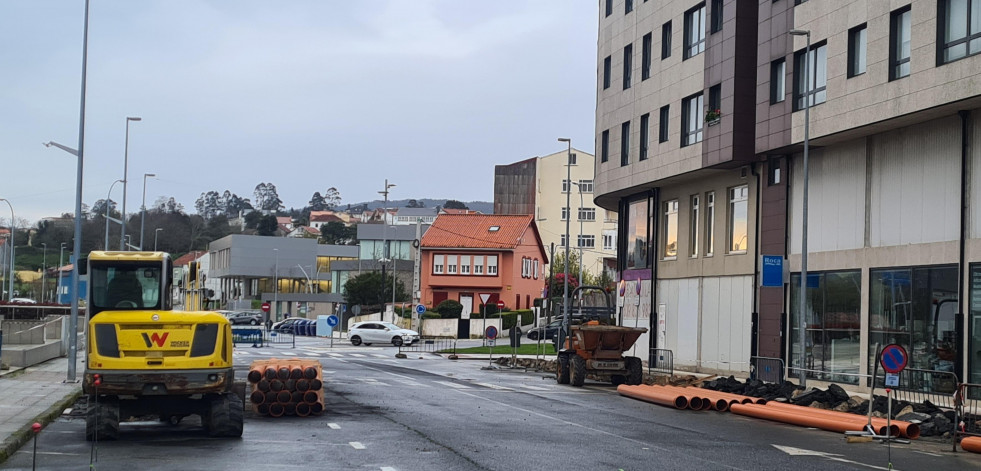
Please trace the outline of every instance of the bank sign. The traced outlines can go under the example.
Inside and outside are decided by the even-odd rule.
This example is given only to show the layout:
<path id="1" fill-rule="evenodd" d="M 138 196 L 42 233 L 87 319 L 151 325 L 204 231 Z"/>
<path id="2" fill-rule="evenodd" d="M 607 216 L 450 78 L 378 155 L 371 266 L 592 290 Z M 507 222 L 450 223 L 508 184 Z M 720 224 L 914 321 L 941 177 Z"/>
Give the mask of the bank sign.
<path id="1" fill-rule="evenodd" d="M 784 258 L 780 255 L 761 255 L 761 287 L 782 287 L 784 284 Z"/>

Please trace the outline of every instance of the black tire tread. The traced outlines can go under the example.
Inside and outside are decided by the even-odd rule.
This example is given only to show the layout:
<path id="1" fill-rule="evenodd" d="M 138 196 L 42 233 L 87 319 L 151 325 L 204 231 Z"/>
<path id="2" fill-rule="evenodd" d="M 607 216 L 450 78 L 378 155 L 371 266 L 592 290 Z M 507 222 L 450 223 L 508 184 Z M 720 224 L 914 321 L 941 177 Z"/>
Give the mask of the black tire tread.
<path id="1" fill-rule="evenodd" d="M 237 396 L 231 393 L 225 393 L 220 396 L 212 399 L 210 405 L 207 420 L 204 421 L 208 434 L 213 437 L 241 437 L 243 432 L 244 414 L 243 403 Z"/>
<path id="2" fill-rule="evenodd" d="M 556 365 L 556 379 L 558 384 L 569 384 L 570 380 L 570 372 L 569 359 L 568 355 L 560 354 L 558 357 Z"/>
<path id="3" fill-rule="evenodd" d="M 626 384 L 631 385 L 639 385 L 643 383 L 643 370 L 642 361 L 636 357 L 626 357 L 625 360 L 626 368 L 628 372 L 626 379 Z"/>
<path id="4" fill-rule="evenodd" d="M 584 358 L 578 355 L 572 355 L 571 362 L 570 384 L 573 386 L 580 387 L 584 385 L 586 374 L 586 362 Z"/>
<path id="5" fill-rule="evenodd" d="M 86 441 L 104 441 L 117 440 L 119 435 L 119 410 L 118 403 L 108 399 L 97 402 L 93 396 L 90 395 L 86 413 Z"/>

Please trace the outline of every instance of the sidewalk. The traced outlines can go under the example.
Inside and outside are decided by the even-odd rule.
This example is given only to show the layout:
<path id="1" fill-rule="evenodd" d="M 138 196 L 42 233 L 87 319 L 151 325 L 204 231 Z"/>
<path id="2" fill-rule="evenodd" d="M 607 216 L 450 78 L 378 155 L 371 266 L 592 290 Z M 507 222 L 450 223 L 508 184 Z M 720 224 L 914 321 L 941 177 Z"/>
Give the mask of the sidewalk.
<path id="1" fill-rule="evenodd" d="M 68 369 L 68 357 L 60 357 L 26 368 L 12 368 L 8 370 L 0 370 L 0 445 L 0 465 L 32 437 L 31 425 L 36 422 L 44 426 L 61 416 L 65 408 L 70 408 L 81 394 L 81 383 L 65 383 Z M 81 364 L 76 378 L 81 378 Z"/>

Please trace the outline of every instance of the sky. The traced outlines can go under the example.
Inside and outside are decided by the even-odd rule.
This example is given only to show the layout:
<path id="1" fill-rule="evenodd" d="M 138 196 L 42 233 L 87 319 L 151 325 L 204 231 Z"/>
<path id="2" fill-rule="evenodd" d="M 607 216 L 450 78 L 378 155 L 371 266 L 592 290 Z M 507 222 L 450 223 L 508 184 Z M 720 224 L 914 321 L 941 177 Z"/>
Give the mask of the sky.
<path id="1" fill-rule="evenodd" d="M 345 204 L 381 199 L 386 179 L 394 185 L 388 199 L 443 198 L 464 201 L 493 201 L 493 167 L 560 151 L 566 147 L 557 137 L 571 137 L 573 147 L 593 154 L 598 10 L 595 1 L 583 0 L 264 0 L 90 0 L 85 110 L 83 203 L 104 199 L 128 166 L 127 212 L 137 212 L 142 201 L 144 173 L 157 175 L 146 179 L 146 204 L 172 196 L 191 214 L 196 199 L 205 191 L 228 191 L 251 199 L 258 183 L 274 183 L 286 208 L 305 207 L 313 194 L 335 186 Z M 74 212 L 77 160 L 71 154 L 42 144 L 50 140 L 75 149 L 79 143 L 84 0 L 0 0 L 0 197 L 9 200 L 17 220 L 30 222 Z M 116 184 L 111 199 L 122 202 L 123 184 Z M 128 160 L 126 149 L 126 117 L 143 118 L 129 124 Z M 0 202 L 0 220 L 9 221 L 9 208 Z"/>

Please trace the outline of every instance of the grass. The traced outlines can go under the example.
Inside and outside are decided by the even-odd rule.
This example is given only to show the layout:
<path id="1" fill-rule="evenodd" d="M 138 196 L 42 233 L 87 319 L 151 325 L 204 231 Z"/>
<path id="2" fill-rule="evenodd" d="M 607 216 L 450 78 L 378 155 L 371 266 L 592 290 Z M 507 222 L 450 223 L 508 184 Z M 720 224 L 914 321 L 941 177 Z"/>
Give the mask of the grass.
<path id="1" fill-rule="evenodd" d="M 553 355 L 556 353 L 552 342 L 543 342 L 540 347 L 537 343 L 523 344 L 517 348 L 517 355 L 530 355 L 541 354 L 543 349 L 545 355 Z M 489 347 L 480 346 L 460 349 L 455 350 L 459 354 L 489 354 Z M 499 345 L 494 346 L 492 353 L 496 355 L 510 355 L 513 351 L 512 347 L 507 344 Z M 453 353 L 453 350 L 444 350 L 439 353 Z"/>

